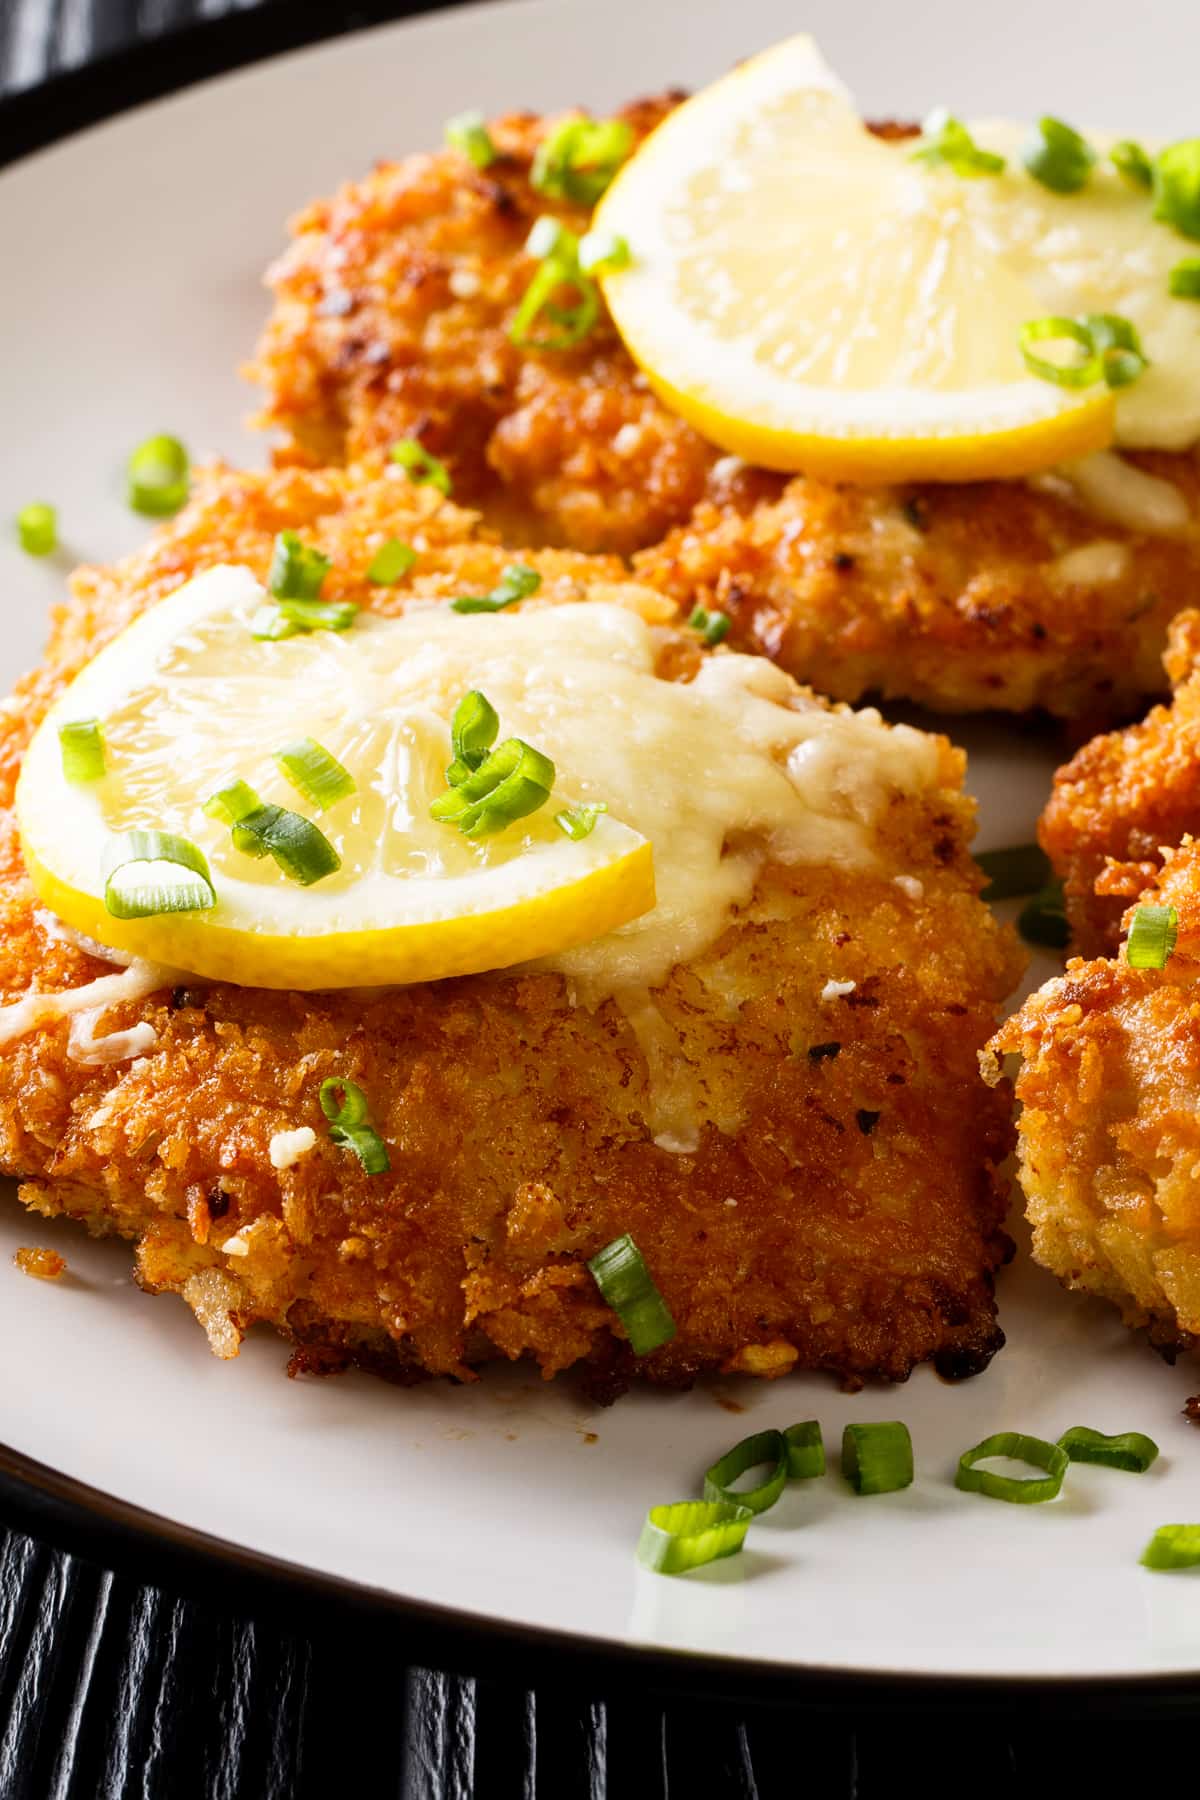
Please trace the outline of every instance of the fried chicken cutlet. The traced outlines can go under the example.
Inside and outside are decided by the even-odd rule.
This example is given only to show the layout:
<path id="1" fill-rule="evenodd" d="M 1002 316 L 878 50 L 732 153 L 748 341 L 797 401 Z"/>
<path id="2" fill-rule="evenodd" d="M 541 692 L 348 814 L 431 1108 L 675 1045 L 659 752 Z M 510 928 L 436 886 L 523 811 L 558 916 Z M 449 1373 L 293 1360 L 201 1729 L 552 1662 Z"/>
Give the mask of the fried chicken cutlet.
<path id="1" fill-rule="evenodd" d="M 1200 613 L 1188 610 L 1173 621 L 1164 663 L 1175 693 L 1170 703 L 1155 707 L 1143 722 L 1090 740 L 1055 776 L 1053 791 L 1040 821 L 1039 837 L 1058 875 L 1062 878 L 1074 945 L 1085 957 L 1115 954 L 1125 909 L 1161 872 L 1163 847 L 1176 847 L 1188 836 L 1200 833 Z"/>
<path id="2" fill-rule="evenodd" d="M 548 212 L 581 233 L 590 214 L 538 191 L 529 178 L 536 151 L 557 122 L 517 113 L 489 126 L 498 157 L 482 170 L 453 148 L 385 164 L 297 217 L 291 246 L 271 272 L 276 307 L 248 372 L 268 395 L 260 422 L 284 434 L 283 459 L 333 464 L 412 436 L 449 465 L 457 494 L 515 541 L 640 556 L 637 578 L 670 594 L 686 615 L 697 603 L 731 617 L 733 645 L 768 655 L 800 680 L 844 701 L 872 692 L 948 710 L 1043 708 L 1056 716 L 1102 721 L 1128 713 L 1162 686 L 1160 658 L 1169 619 L 1192 598 L 1200 572 L 1200 473 L 1189 454 L 1108 457 L 1043 481 L 856 488 L 758 471 L 722 455 L 657 399 L 621 344 L 605 311 L 578 349 L 521 350 L 509 338 L 515 313 L 538 265 L 523 247 L 534 220 Z M 670 94 L 623 111 L 638 141 L 679 97 Z"/>
<path id="3" fill-rule="evenodd" d="M 1130 968 L 1123 959 L 1071 960 L 1065 973 L 1031 996 L 993 1039 L 994 1053 L 1016 1052 L 1023 1060 L 1018 1079 L 1020 1177 L 1033 1230 L 1033 1256 L 1067 1286 L 1112 1301 L 1130 1327 L 1146 1327 L 1154 1345 L 1169 1354 L 1200 1344 L 1200 1188 L 1195 1181 L 1200 1145 L 1200 844 L 1190 840 L 1168 852 L 1142 900 L 1178 909 L 1178 944 L 1163 970 Z"/>
<path id="4" fill-rule="evenodd" d="M 775 1375 L 797 1367 L 901 1380 L 922 1359 L 955 1376 L 980 1370 L 1000 1344 L 991 1283 L 1007 1253 L 1001 1161 L 1011 1141 L 1007 1097 L 979 1089 L 974 1062 L 1020 963 L 1012 939 L 976 898 L 980 879 L 966 851 L 974 807 L 961 791 L 963 759 L 945 740 L 846 714 L 871 755 L 841 774 L 827 833 L 867 821 L 870 854 L 857 865 L 788 863 L 763 845 L 751 891 L 714 940 L 647 991 L 584 1004 L 562 972 L 532 967 L 372 993 L 285 993 L 177 979 L 94 1020 L 116 1060 L 83 1061 L 66 1019 L 46 1020 L 11 1041 L 0 1069 L 0 1160 L 30 1208 L 134 1239 L 142 1285 L 183 1294 L 222 1357 L 260 1320 L 293 1341 L 297 1368 L 361 1364 L 406 1380 L 424 1372 L 466 1378 L 487 1359 L 532 1357 L 547 1375 L 579 1363 L 599 1392 L 613 1393 L 634 1376 L 680 1384 L 706 1368 Z M 333 560 L 326 593 L 384 611 L 493 584 L 508 556 L 459 509 L 378 469 L 255 475 L 210 471 L 187 509 L 141 553 L 112 569 L 82 570 L 55 623 L 47 660 L 3 711 L 0 986 L 10 1006 L 33 990 L 61 993 L 111 971 L 37 906 L 23 869 L 10 805 L 21 749 L 62 684 L 126 622 L 208 565 L 234 560 L 264 575 L 276 531 L 292 527 Z M 677 1323 L 675 1338 L 639 1362 L 585 1267 L 588 1257 L 626 1231 L 632 1234 Z M 697 635 L 654 623 L 658 678 L 719 686 L 729 676 L 790 713 L 835 718 L 764 663 L 700 649 Z M 661 598 L 621 584 L 621 565 L 558 550 L 531 554 L 551 602 L 616 601 L 651 623 L 665 612 Z M 330 1140 L 317 1098 L 327 1075 L 359 1083 L 392 1159 L 389 1173 L 371 1175 Z M 362 575 L 382 540 L 396 535 L 419 549 L 417 567 L 397 588 L 375 588 Z M 880 788 L 868 766 L 877 754 L 893 776 Z M 677 1128 L 680 1106 L 695 1128 L 686 1143 Z M 817 755 L 805 779 L 824 781 Z"/>

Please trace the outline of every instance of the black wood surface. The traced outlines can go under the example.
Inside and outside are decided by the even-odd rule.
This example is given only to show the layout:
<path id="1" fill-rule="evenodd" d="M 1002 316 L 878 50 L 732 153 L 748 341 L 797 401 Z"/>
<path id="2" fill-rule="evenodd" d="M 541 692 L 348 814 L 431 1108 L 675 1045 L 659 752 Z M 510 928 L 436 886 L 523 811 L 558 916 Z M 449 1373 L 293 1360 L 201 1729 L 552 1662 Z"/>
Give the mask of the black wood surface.
<path id="1" fill-rule="evenodd" d="M 0 1800 L 449 1800 L 788 1800 L 809 1792 L 825 1800 L 875 1800 L 915 1786 L 926 1800 L 1011 1796 L 1018 1784 L 1080 1787 L 1102 1797 L 1145 1785 L 1194 1787 L 1200 1706 L 1183 1701 L 1140 1717 L 1128 1707 L 1107 1717 L 1081 1699 L 1078 1722 L 1034 1696 L 1003 1711 L 818 1709 L 799 1703 L 744 1707 L 657 1697 L 624 1684 L 603 1693 L 572 1667 L 529 1687 L 518 1661 L 485 1679 L 424 1669 L 419 1630 L 403 1621 L 266 1608 L 257 1597 L 240 1612 L 224 1587 L 219 1603 L 147 1586 L 128 1571 L 114 1573 L 0 1523 Z M 0 109 L 0 157 L 6 118 L 21 117 L 27 141 L 46 78 L 88 66 L 132 42 L 256 7 L 266 37 L 294 38 L 316 15 L 351 12 L 321 0 L 0 0 L 0 94 L 21 96 Z M 475 1667 L 475 1646 L 464 1640 L 458 1667 Z M 363 0 L 363 15 L 381 16 L 380 0 Z M 97 81 L 93 117 L 105 108 Z"/>

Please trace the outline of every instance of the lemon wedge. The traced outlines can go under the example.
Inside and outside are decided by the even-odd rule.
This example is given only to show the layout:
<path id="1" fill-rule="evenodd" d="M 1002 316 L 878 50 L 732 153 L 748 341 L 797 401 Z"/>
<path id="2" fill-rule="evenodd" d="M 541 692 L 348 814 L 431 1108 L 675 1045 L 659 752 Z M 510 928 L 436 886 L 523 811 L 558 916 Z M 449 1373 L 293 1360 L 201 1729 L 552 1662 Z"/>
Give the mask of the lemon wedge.
<path id="1" fill-rule="evenodd" d="M 1070 390 L 1027 372 L 1018 341 L 1021 325 L 1050 313 L 1033 272 L 1009 255 L 969 191 L 989 186 L 911 160 L 911 144 L 889 145 L 869 133 L 810 39 L 798 36 L 747 62 L 670 114 L 624 167 L 598 207 L 593 230 L 626 238 L 633 258 L 602 282 L 617 329 L 663 401 L 719 446 L 760 465 L 850 481 L 963 480 L 1024 474 L 1102 447 L 1112 441 L 1116 408 L 1105 385 Z M 1033 185 L 1021 170 L 1001 179 Z"/>
<path id="2" fill-rule="evenodd" d="M 587 736 L 544 667 L 539 691 L 531 696 L 509 619 L 466 616 L 430 603 L 393 619 L 362 612 L 348 631 L 317 630 L 270 642 L 251 635 L 265 592 L 247 569 L 226 566 L 207 571 L 146 613 L 96 656 L 52 707 L 28 750 L 17 793 L 18 820 L 28 872 L 40 899 L 67 924 L 107 945 L 209 978 L 268 988 L 346 988 L 406 983 L 501 968 L 585 944 L 642 915 L 655 905 L 652 849 L 646 837 L 604 812 L 577 840 L 555 825 L 556 813 L 599 798 L 570 769 L 570 746 Z M 430 816 L 430 804 L 446 791 L 451 716 L 464 693 L 481 687 L 498 707 L 502 736 L 519 735 L 560 760 L 551 798 L 537 811 L 478 841 Z M 213 901 L 202 909 L 117 918 L 105 903 L 106 861 L 114 842 L 136 832 L 164 833 L 199 853 Z M 242 780 L 264 801 L 316 823 L 339 865 L 310 885 L 299 885 L 274 858 L 237 847 L 229 821 L 204 810 L 212 795 Z M 278 752 L 309 739 L 341 770 L 335 782 L 316 764 L 329 801 L 324 811 L 290 781 Z M 61 726 L 98 721 L 104 772 L 67 779 Z M 195 885 L 196 874 L 171 862 L 145 865 L 166 882 Z"/>

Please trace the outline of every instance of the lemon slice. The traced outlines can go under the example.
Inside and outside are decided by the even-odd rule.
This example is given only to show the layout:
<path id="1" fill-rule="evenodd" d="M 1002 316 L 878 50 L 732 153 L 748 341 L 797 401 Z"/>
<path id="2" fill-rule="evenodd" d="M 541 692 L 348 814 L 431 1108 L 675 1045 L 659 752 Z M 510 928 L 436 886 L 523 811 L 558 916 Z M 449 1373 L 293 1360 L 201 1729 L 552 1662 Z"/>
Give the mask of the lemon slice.
<path id="1" fill-rule="evenodd" d="M 985 186 L 911 161 L 911 145 L 890 146 L 868 133 L 809 38 L 796 37 L 749 61 L 669 115 L 623 169 L 596 211 L 594 230 L 627 238 L 633 260 L 603 280 L 617 330 L 663 400 L 715 443 L 758 464 L 845 480 L 970 479 L 1019 475 L 1103 447 L 1114 435 L 1114 400 L 1103 384 L 1082 391 L 1063 388 L 1027 372 L 1017 340 L 1021 325 L 1052 310 L 976 208 L 968 190 Z"/>
<path id="2" fill-rule="evenodd" d="M 643 914 L 655 904 L 651 844 L 620 820 L 602 813 L 586 837 L 571 840 L 553 822 L 558 811 L 601 798 L 570 765 L 570 747 L 586 741 L 586 722 L 574 722 L 549 672 L 531 696 L 503 616 L 471 618 L 431 604 L 390 620 L 363 611 L 348 631 L 316 631 L 273 642 L 254 640 L 250 624 L 265 595 L 248 570 L 224 566 L 197 577 L 139 619 L 95 658 L 56 702 L 29 747 L 17 793 L 18 820 L 28 872 L 40 897 L 64 922 L 105 944 L 207 977 L 261 987 L 312 989 L 388 985 L 501 968 L 588 942 Z M 430 805 L 446 788 L 451 716 L 460 697 L 480 687 L 499 710 L 502 736 L 521 736 L 553 755 L 566 747 L 551 798 L 540 810 L 479 841 L 430 817 Z M 117 919 L 105 905 L 106 856 L 121 833 L 159 831 L 193 845 L 207 865 L 216 902 L 208 909 Z M 251 856 L 235 846 L 228 821 L 208 816 L 204 803 L 235 780 L 245 781 L 262 800 L 313 820 L 334 848 L 341 866 L 312 886 L 297 885 L 269 855 Z M 302 736 L 316 741 L 354 781 L 322 812 L 290 783 L 275 754 Z M 100 721 L 105 773 L 93 780 L 67 780 L 59 727 L 86 718 Z M 152 876 L 193 882 L 192 873 L 163 863 L 146 865 Z"/>

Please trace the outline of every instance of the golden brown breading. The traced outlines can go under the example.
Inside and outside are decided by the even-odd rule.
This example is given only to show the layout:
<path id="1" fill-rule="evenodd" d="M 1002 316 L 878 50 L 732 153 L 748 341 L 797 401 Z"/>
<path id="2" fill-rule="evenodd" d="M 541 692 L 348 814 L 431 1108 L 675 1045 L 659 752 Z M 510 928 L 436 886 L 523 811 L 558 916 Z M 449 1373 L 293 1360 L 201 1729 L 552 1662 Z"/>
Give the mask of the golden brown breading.
<path id="1" fill-rule="evenodd" d="M 1165 665 L 1175 692 L 1171 704 L 1155 707 L 1142 723 L 1092 739 L 1056 774 L 1053 790 L 1040 822 L 1038 837 L 1062 879 L 1075 947 L 1085 956 L 1115 952 L 1124 908 L 1155 878 L 1161 866 L 1160 847 L 1179 845 L 1187 834 L 1200 832 L 1200 612 L 1181 613 L 1171 626 Z"/>
<path id="2" fill-rule="evenodd" d="M 1037 991 L 992 1040 L 995 1053 L 1018 1052 L 1024 1060 L 1017 1082 L 1020 1169 L 1036 1259 L 1069 1286 L 1112 1300 L 1129 1326 L 1148 1327 L 1153 1343 L 1168 1352 L 1200 1343 L 1200 1055 L 1200 844 L 1189 842 L 1169 853 L 1159 879 L 1142 898 L 1178 909 L 1179 942 L 1164 971 L 1132 970 L 1122 961 L 1073 959 L 1062 976 Z"/>
<path id="3" fill-rule="evenodd" d="M 402 1376 L 423 1371 L 463 1376 L 488 1357 L 533 1356 L 548 1375 L 578 1361 L 605 1392 L 635 1375 L 677 1383 L 708 1367 L 775 1375 L 797 1367 L 901 1379 L 924 1358 L 955 1375 L 981 1369 L 998 1346 L 991 1278 L 1007 1249 L 1000 1164 L 1010 1143 L 1007 1097 L 979 1089 L 974 1060 L 1020 962 L 1011 938 L 975 897 L 980 880 L 965 850 L 974 808 L 961 792 L 963 757 L 940 739 L 937 785 L 893 801 L 878 829 L 879 870 L 867 876 L 767 865 L 752 900 L 705 955 L 675 971 L 654 997 L 704 1120 L 694 1154 L 672 1154 L 651 1139 L 651 1074 L 624 1009 L 575 1005 L 561 976 L 517 971 L 372 994 L 284 994 L 191 983 L 109 1011 L 109 1025 L 149 1021 L 156 1047 L 130 1063 L 90 1067 L 70 1058 L 64 1021 L 19 1038 L 0 1061 L 0 1166 L 23 1177 L 26 1204 L 134 1237 L 143 1284 L 184 1293 L 220 1354 L 233 1354 L 247 1325 L 265 1319 L 300 1346 L 300 1367 L 354 1360 Z M 493 579 L 505 553 L 472 539 L 469 517 L 392 477 L 286 471 L 269 477 L 214 473 L 187 512 L 143 553 L 111 571 L 85 571 L 55 629 L 50 662 L 1 716 L 0 799 L 7 807 L 20 748 L 57 689 L 101 639 L 201 566 L 232 557 L 263 568 L 273 531 L 290 524 L 335 557 L 327 591 L 394 608 L 403 595 L 364 587 L 360 573 L 383 535 L 426 541 L 416 577 L 442 593 Z M 23 874 L 10 811 L 0 826 L 0 992 L 66 988 L 103 971 L 102 964 L 45 928 Z M 600 1246 L 632 1231 L 679 1325 L 675 1340 L 636 1365 L 583 1264 Z M 316 1096 L 323 1077 L 337 1074 L 359 1083 L 391 1151 L 391 1173 L 373 1178 L 329 1140 Z M 544 573 L 580 586 L 590 566 L 604 588 L 612 568 L 557 551 L 532 556 Z M 318 1143 L 289 1168 L 271 1166 L 271 1137 L 308 1124 Z M 662 672 L 689 673 L 699 652 L 667 642 Z M 855 988 L 823 998 L 831 977 Z"/>

